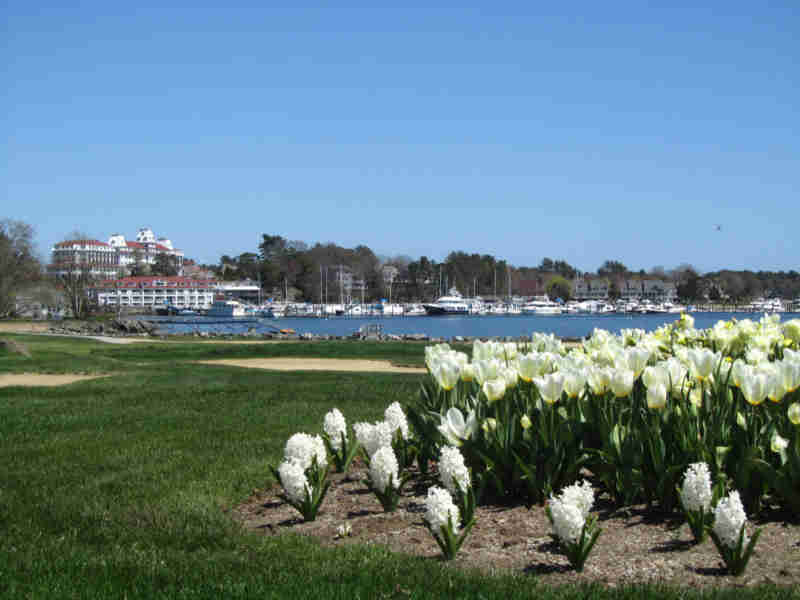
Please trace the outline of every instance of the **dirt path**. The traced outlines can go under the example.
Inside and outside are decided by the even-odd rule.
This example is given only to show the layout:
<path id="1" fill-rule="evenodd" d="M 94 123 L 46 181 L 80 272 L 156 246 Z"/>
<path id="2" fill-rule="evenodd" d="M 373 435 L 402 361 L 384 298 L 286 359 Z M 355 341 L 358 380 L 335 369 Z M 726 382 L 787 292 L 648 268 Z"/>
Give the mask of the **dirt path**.
<path id="1" fill-rule="evenodd" d="M 58 386 L 70 384 L 75 382 L 99 378 L 108 376 L 106 375 L 97 375 L 93 376 L 89 375 L 63 374 L 44 374 L 27 373 L 23 374 L 0 374 L 0 387 L 19 386 L 31 387 L 34 386 Z"/>
<path id="2" fill-rule="evenodd" d="M 50 326 L 50 322 L 34 322 L 0 321 L 0 333 L 38 333 L 47 332 Z"/>
<path id="3" fill-rule="evenodd" d="M 203 364 L 233 366 L 284 371 L 328 371 L 406 373 L 425 373 L 427 369 L 412 367 L 401 367 L 393 366 L 389 361 L 349 359 L 299 358 L 259 358 L 257 359 L 226 359 L 207 361 L 197 361 Z"/>

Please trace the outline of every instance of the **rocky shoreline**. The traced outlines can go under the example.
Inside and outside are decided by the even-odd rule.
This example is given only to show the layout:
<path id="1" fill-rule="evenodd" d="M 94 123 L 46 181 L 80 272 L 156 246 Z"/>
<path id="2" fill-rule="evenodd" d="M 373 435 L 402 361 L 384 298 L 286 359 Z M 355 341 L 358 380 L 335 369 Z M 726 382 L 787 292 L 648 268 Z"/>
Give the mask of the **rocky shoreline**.
<path id="1" fill-rule="evenodd" d="M 273 332 L 258 332 L 253 329 L 241 334 L 206 332 L 194 332 L 181 335 L 165 335 L 158 332 L 158 323 L 144 320 L 120 318 L 102 322 L 82 321 L 67 321 L 50 324 L 49 333 L 61 335 L 127 337 L 140 337 L 166 340 L 171 339 L 184 340 L 190 338 L 228 340 L 244 340 L 329 341 L 333 340 L 368 341 L 392 341 L 438 343 L 448 342 L 470 344 L 477 339 L 484 340 L 491 339 L 501 341 L 528 341 L 529 337 L 517 338 L 506 336 L 487 337 L 456 336 L 449 338 L 432 337 L 421 333 L 400 335 L 377 333 L 365 333 L 358 331 L 346 336 L 305 333 L 299 333 L 291 329 L 277 330 Z M 581 340 L 564 339 L 565 342 L 575 342 Z"/>

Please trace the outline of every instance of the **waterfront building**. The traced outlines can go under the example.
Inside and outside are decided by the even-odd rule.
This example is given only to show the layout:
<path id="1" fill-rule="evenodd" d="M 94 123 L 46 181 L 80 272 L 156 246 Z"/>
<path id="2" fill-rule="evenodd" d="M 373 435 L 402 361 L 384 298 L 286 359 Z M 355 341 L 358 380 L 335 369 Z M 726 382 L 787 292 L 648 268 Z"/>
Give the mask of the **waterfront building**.
<path id="1" fill-rule="evenodd" d="M 110 279 L 99 282 L 90 291 L 97 299 L 99 306 L 120 308 L 149 309 L 171 305 L 179 308 L 206 309 L 212 305 L 216 295 L 220 293 L 219 282 L 212 279 L 195 279 L 178 276 L 176 277 L 127 277 L 119 279 Z"/>
<path id="2" fill-rule="evenodd" d="M 597 300 L 604 301 L 608 300 L 610 286 L 609 281 L 605 278 L 590 279 L 583 277 L 573 281 L 573 295 L 576 300 Z"/>
<path id="3" fill-rule="evenodd" d="M 184 252 L 175 248 L 168 238 L 156 238 L 151 228 L 140 228 L 134 241 L 126 240 L 124 235 L 114 234 L 105 242 L 98 240 L 70 240 L 57 243 L 52 249 L 52 258 L 49 270 L 58 275 L 86 269 L 94 276 L 111 278 L 127 273 L 138 265 L 155 265 L 161 255 L 167 257 L 179 276 L 183 274 Z"/>

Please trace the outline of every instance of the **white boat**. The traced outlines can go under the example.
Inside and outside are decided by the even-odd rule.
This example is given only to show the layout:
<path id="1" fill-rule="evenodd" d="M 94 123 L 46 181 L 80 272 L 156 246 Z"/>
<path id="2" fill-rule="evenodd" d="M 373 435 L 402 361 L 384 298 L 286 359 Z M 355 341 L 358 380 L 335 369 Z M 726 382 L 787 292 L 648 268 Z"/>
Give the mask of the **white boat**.
<path id="1" fill-rule="evenodd" d="M 452 315 L 465 315 L 469 314 L 469 305 L 464 301 L 463 297 L 456 288 L 451 288 L 446 296 L 440 297 L 436 302 L 422 305 L 427 314 L 431 316 Z"/>
<path id="2" fill-rule="evenodd" d="M 521 312 L 524 314 L 549 315 L 559 315 L 563 313 L 563 306 L 544 298 L 538 298 L 524 304 L 521 308 Z"/>
<path id="3" fill-rule="evenodd" d="M 404 313 L 405 316 L 421 316 L 427 314 L 424 308 L 419 304 L 410 304 L 405 306 Z"/>
<path id="4" fill-rule="evenodd" d="M 235 300 L 221 299 L 216 299 L 208 310 L 209 311 L 205 314 L 210 317 L 241 317 L 248 316 L 248 312 L 245 304 Z"/>

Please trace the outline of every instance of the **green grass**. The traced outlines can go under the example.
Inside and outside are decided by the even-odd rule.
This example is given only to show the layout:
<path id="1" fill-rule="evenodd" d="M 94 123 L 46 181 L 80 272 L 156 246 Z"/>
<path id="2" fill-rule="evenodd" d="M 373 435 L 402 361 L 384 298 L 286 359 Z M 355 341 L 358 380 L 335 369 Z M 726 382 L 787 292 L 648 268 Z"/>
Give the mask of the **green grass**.
<path id="1" fill-rule="evenodd" d="M 323 548 L 310 539 L 293 536 L 270 538 L 244 533 L 225 510 L 271 482 L 267 466 L 278 462 L 286 439 L 296 431 L 318 432 L 324 412 L 337 405 L 351 421 L 378 418 L 389 403 L 417 393 L 420 376 L 384 374 L 284 373 L 191 364 L 184 362 L 234 352 L 234 357 L 276 355 L 348 357 L 369 350 L 391 360 L 422 360 L 422 346 L 365 345 L 361 351 L 354 343 L 265 345 L 260 347 L 199 345 L 110 346 L 83 340 L 18 336 L 33 352 L 33 359 L 0 354 L 0 372 L 66 372 L 74 368 L 95 372 L 114 372 L 115 376 L 57 388 L 0 388 L 0 597 L 17 598 L 574 598 L 620 599 L 667 598 L 790 598 L 790 590 L 773 587 L 700 592 L 646 586 L 612 590 L 594 586 L 544 588 L 528 575 L 490 577 L 454 569 L 435 560 L 391 554 L 381 547 Z"/>

